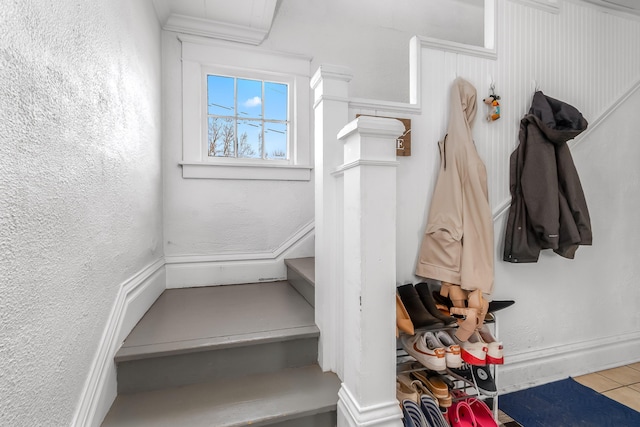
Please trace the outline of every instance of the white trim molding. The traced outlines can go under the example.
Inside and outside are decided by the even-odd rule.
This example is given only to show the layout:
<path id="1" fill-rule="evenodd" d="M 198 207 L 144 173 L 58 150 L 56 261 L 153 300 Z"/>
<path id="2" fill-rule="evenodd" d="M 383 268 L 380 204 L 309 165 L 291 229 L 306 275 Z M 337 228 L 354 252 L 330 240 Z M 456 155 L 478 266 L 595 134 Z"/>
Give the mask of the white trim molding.
<path id="1" fill-rule="evenodd" d="M 309 181 L 311 176 L 312 147 L 310 133 L 310 58 L 305 56 L 261 49 L 254 47 L 180 34 L 176 36 L 181 41 L 182 81 L 182 161 L 178 163 L 182 166 L 183 178 L 212 179 L 278 180 Z M 276 82 L 288 85 L 288 155 L 286 160 L 212 158 L 207 155 L 207 115 L 206 102 L 207 75 L 216 74 Z"/>
<path id="2" fill-rule="evenodd" d="M 401 427 L 402 423 L 401 419 L 402 415 L 399 407 L 396 401 L 365 407 L 360 406 L 346 385 L 343 383 L 338 393 L 338 427 L 374 427 Z"/>
<path id="3" fill-rule="evenodd" d="M 200 18 L 173 13 L 168 18 L 166 23 L 162 28 L 168 31 L 173 31 L 235 42 L 244 43 L 252 45 L 259 45 L 265 38 L 268 33 L 270 28 L 254 28 L 208 19 Z"/>
<path id="4" fill-rule="evenodd" d="M 421 36 L 416 36 L 423 48 L 430 48 L 465 55 L 478 57 L 493 60 L 497 59 L 497 53 L 495 48 L 488 48 L 466 44 Z"/>
<path id="5" fill-rule="evenodd" d="M 301 181 L 310 181 L 312 166 L 302 165 L 257 164 L 253 163 L 249 164 L 239 163 L 217 164 L 213 165 L 206 162 L 178 162 L 182 167 L 182 174 L 183 178 L 203 179 L 224 179 L 247 180 L 278 180 Z"/>
<path id="6" fill-rule="evenodd" d="M 258 45 L 262 43 L 268 34 L 271 28 L 278 0 L 262 0 L 245 3 L 251 7 L 248 11 L 246 7 L 237 7 L 233 8 L 214 4 L 210 2 L 201 1 L 199 6 L 192 3 L 185 8 L 178 1 L 168 0 L 152 0 L 159 21 L 164 30 L 196 35 L 205 37 L 254 45 Z M 215 17 L 220 19 L 210 19 Z"/>
<path id="7" fill-rule="evenodd" d="M 551 13 L 558 14 L 560 7 L 558 0 L 508 0 L 510 1 L 528 6 Z"/>
<path id="8" fill-rule="evenodd" d="M 269 252 L 243 253 L 229 253 L 206 255 L 165 255 L 166 267 L 166 289 L 177 288 L 277 281 L 286 279 L 286 267 L 284 263 L 284 258 L 294 258 L 312 256 L 314 241 L 314 222 L 311 221 L 300 229 L 286 241 L 273 251 Z"/>
<path id="9" fill-rule="evenodd" d="M 120 285 L 96 353 L 82 391 L 80 400 L 72 423 L 73 427 L 88 427 L 99 426 L 108 412 L 117 395 L 117 379 L 114 358 L 123 341 L 137 323 L 165 289 L 165 260 L 161 258 L 146 267 Z"/>
<path id="10" fill-rule="evenodd" d="M 572 376 L 577 376 L 601 370 L 638 362 L 640 351 L 640 332 L 601 338 L 596 338 L 587 341 L 567 344 L 513 354 L 507 354 L 505 358 L 506 364 L 499 369 L 500 375 L 500 393 L 507 393 L 547 383 Z"/>

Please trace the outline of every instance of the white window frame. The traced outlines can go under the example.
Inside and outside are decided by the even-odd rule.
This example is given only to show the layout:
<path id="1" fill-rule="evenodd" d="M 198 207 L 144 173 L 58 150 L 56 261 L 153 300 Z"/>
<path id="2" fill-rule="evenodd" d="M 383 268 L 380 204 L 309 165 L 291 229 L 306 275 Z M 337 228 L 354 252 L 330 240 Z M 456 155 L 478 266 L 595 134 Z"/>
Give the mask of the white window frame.
<path id="1" fill-rule="evenodd" d="M 258 48 L 209 40 L 195 36 L 179 35 L 182 45 L 182 68 L 183 158 L 181 163 L 184 178 L 283 180 L 309 180 L 311 173 L 310 102 L 310 58 L 268 51 Z M 277 160 L 209 157 L 207 153 L 207 78 L 208 74 L 227 75 L 235 77 L 286 83 L 289 85 L 289 142 L 287 160 Z"/>
<path id="2" fill-rule="evenodd" d="M 203 122 L 201 125 L 203 130 L 202 135 L 203 159 L 208 162 L 219 164 L 230 164 L 237 163 L 238 161 L 259 164 L 266 162 L 276 165 L 291 165 L 293 148 L 292 139 L 291 135 L 295 135 L 296 125 L 292 119 L 292 112 L 295 106 L 293 101 L 292 90 L 295 84 L 294 78 L 290 76 L 278 74 L 236 69 L 225 67 L 204 66 L 202 69 L 202 86 L 205 90 L 204 101 L 202 104 L 203 112 L 202 111 Z M 207 92 L 208 86 L 207 77 L 210 75 L 216 75 L 240 79 L 244 79 L 285 84 L 288 86 L 287 115 L 288 128 L 287 133 L 287 159 L 263 159 L 228 157 L 212 157 L 208 155 L 208 125 Z M 263 98 L 262 102 L 266 102 Z M 263 121 L 267 120 L 263 117 Z"/>

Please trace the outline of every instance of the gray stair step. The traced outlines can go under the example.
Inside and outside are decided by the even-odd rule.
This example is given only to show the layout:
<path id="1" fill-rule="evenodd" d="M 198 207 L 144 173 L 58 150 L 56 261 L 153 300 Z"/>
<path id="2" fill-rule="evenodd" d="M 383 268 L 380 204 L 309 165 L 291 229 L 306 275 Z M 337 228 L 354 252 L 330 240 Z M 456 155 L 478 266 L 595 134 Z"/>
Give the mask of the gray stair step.
<path id="1" fill-rule="evenodd" d="M 160 427 L 190 426 L 194 427 L 205 426 L 225 427 L 250 425 L 255 426 L 269 425 L 285 427 L 335 427 L 335 414 L 340 382 L 334 373 L 323 373 L 317 365 L 299 368 L 293 368 L 274 373 L 223 379 L 210 382 L 146 392 L 119 395 L 103 423 L 103 427 L 149 426 Z"/>
<path id="2" fill-rule="evenodd" d="M 310 305 L 315 306 L 315 258 L 313 257 L 306 258 L 286 259 L 285 264 L 287 267 L 287 280 L 305 299 Z"/>
<path id="3" fill-rule="evenodd" d="M 166 290 L 131 332 L 116 355 L 118 386 L 118 393 L 131 393 L 253 374 L 273 372 L 283 369 L 311 365 L 317 362 L 317 340 L 320 332 L 314 322 L 314 309 L 286 282 L 267 283 Z"/>

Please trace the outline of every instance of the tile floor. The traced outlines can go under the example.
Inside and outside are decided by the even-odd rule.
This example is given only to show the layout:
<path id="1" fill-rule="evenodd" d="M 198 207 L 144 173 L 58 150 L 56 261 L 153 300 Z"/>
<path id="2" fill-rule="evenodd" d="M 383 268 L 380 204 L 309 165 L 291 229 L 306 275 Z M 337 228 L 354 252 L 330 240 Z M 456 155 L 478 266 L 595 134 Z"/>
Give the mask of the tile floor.
<path id="1" fill-rule="evenodd" d="M 581 384 L 594 390 L 599 393 L 640 412 L 640 362 L 576 377 L 573 379 Z M 499 410 L 499 421 L 501 426 L 508 427 L 516 427 L 521 426 L 507 415 Z"/>
<path id="2" fill-rule="evenodd" d="M 573 378 L 578 382 L 592 389 L 637 411 L 640 411 L 640 362 L 636 363 L 581 376 Z"/>

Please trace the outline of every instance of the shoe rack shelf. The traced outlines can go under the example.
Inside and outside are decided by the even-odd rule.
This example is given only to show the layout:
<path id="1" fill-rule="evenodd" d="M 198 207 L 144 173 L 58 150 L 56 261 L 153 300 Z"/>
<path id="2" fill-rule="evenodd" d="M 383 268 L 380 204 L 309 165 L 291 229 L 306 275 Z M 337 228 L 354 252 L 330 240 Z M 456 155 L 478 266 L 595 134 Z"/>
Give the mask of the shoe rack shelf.
<path id="1" fill-rule="evenodd" d="M 497 420 L 498 412 L 498 392 L 483 392 L 474 381 L 473 375 L 470 379 L 465 379 L 456 375 L 451 369 L 447 368 L 446 372 L 436 372 L 440 375 L 452 386 L 452 390 L 458 390 L 464 392 L 465 396 L 455 396 L 452 392 L 452 402 L 470 397 L 474 397 L 483 400 L 491 409 L 495 420 Z M 424 366 L 405 351 L 399 337 L 396 347 L 396 370 L 397 374 L 411 374 L 412 372 L 429 371 L 431 370 Z M 416 334 L 427 332 L 436 332 L 444 330 L 455 331 L 457 327 L 441 327 L 436 326 L 432 327 L 419 328 L 415 330 Z M 488 313 L 485 319 L 485 324 L 490 325 L 493 335 L 497 337 L 497 319 L 492 313 Z M 489 367 L 489 371 L 492 377 L 497 391 L 497 365 L 484 365 Z M 468 367 L 469 371 L 472 369 L 470 365 L 463 363 L 463 367 Z"/>

